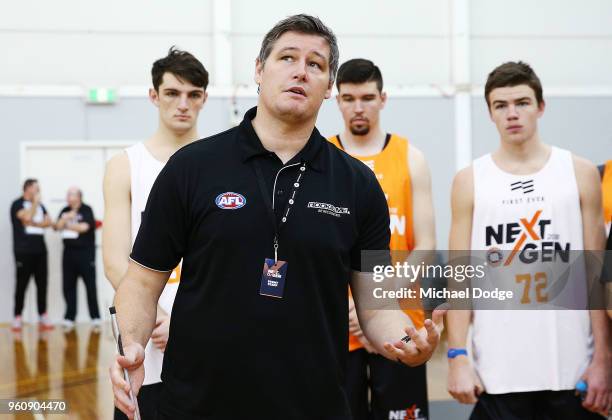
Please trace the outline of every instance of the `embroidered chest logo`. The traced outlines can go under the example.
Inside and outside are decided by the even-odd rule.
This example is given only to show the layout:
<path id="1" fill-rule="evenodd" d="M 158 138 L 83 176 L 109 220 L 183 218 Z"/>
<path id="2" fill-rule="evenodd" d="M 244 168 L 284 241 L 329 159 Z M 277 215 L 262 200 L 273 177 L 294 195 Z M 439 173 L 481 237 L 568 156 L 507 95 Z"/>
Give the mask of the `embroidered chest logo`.
<path id="1" fill-rule="evenodd" d="M 221 209 L 228 210 L 234 210 L 242 208 L 246 205 L 246 200 L 244 196 L 240 194 L 233 192 L 226 192 L 218 195 L 215 200 L 215 204 Z"/>
<path id="2" fill-rule="evenodd" d="M 340 217 L 343 215 L 349 215 L 351 214 L 349 209 L 344 207 L 338 207 L 331 204 L 326 203 L 314 202 L 308 202 L 307 208 L 316 209 L 318 213 L 322 213 L 330 215 L 336 217 Z"/>

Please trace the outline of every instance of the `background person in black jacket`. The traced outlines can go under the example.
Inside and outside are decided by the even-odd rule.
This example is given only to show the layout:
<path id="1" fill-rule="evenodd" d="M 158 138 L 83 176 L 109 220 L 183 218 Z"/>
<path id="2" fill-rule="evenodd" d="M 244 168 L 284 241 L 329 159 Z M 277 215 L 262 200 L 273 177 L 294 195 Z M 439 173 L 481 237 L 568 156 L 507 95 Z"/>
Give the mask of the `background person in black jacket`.
<path id="1" fill-rule="evenodd" d="M 77 301 L 77 283 L 78 277 L 82 278 L 86 288 L 89 311 L 93 325 L 100 325 L 100 315 L 97 301 L 95 259 L 95 219 L 91 207 L 82 202 L 82 191 L 76 187 L 72 187 L 68 190 L 66 198 L 68 205 L 61 210 L 55 228 L 62 233 L 64 248 L 62 264 L 63 272 L 63 290 L 66 303 L 66 309 L 63 326 L 72 329 L 76 317 Z"/>
<path id="2" fill-rule="evenodd" d="M 37 292 L 37 305 L 40 318 L 40 327 L 44 329 L 53 328 L 46 314 L 47 274 L 47 251 L 44 239 L 44 229 L 53 225 L 45 207 L 41 204 L 40 188 L 37 180 L 30 178 L 25 181 L 23 187 L 23 195 L 12 203 L 10 212 L 13 231 L 13 248 L 15 257 L 16 273 L 16 283 L 13 330 L 18 332 L 22 327 L 22 321 L 21 316 L 23 309 L 26 289 L 31 276 L 34 276 Z"/>

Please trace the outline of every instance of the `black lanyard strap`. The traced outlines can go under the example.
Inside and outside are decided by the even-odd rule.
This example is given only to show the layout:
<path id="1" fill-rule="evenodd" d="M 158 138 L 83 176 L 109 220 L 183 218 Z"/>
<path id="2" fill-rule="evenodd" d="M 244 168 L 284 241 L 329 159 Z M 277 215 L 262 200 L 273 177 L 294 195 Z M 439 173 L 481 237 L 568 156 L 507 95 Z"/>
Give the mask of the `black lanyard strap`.
<path id="1" fill-rule="evenodd" d="M 291 209 L 295 202 L 295 198 L 303 180 L 303 177 L 306 171 L 306 163 L 304 162 L 284 166 L 277 172 L 272 193 L 272 202 L 270 199 L 268 194 L 264 176 L 259 163 L 255 158 L 253 162 L 260 191 L 265 204 L 268 216 L 274 228 L 274 241 L 275 261 L 277 261 L 278 247 L 278 239 L 280 231 L 287 222 Z M 285 169 L 300 165 L 298 176 L 294 182 L 290 197 L 287 201 L 280 223 L 277 224 L 275 212 L 274 213 L 275 207 L 274 199 L 276 191 L 276 182 L 280 173 Z"/>

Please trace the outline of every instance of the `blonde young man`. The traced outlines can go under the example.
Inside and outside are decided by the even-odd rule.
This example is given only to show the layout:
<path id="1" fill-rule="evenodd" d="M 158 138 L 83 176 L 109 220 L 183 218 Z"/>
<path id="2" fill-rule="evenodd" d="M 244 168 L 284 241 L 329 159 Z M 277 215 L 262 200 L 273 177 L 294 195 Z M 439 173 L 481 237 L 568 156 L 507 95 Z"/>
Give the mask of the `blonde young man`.
<path id="1" fill-rule="evenodd" d="M 111 367 L 116 405 L 131 417 L 135 411 L 127 393 L 129 385 L 123 378 L 121 367 L 129 369 L 135 391 L 143 380 L 143 348 L 154 327 L 157 299 L 172 267 L 183 260 L 181 281 L 173 310 L 173 319 L 163 372 L 163 390 L 160 398 L 158 419 L 202 419 L 246 417 L 268 419 L 350 419 L 350 410 L 343 387 L 346 366 L 348 323 L 347 286 L 351 285 L 366 337 L 377 350 L 392 359 L 412 366 L 428 360 L 439 341 L 442 313 L 438 313 L 419 330 L 409 329 L 409 319 L 401 310 L 374 310 L 359 305 L 371 296 L 372 277 L 361 261 L 361 250 L 389 250 L 389 216 L 384 195 L 371 171 L 327 142 L 314 126 L 322 101 L 330 97 L 339 57 L 335 35 L 318 18 L 297 14 L 281 21 L 265 35 L 255 66 L 255 80 L 260 89 L 257 107 L 248 110 L 241 125 L 183 148 L 172 157 L 154 184 L 127 272 L 116 294 L 117 317 L 124 336 L 126 357 L 118 357 Z M 412 341 L 407 344 L 399 340 L 408 333 Z"/>
<path id="2" fill-rule="evenodd" d="M 497 150 L 476 160 L 456 175 L 452 190 L 452 220 L 449 250 L 489 251 L 502 258 L 493 259 L 488 274 L 500 288 L 513 287 L 520 298 L 514 310 L 450 310 L 448 317 L 449 367 L 448 390 L 461 403 L 476 403 L 470 419 L 596 419 L 601 417 L 593 412 L 606 411 L 610 406 L 610 352 L 608 326 L 605 312 L 601 310 L 554 310 L 540 309 L 558 296 L 552 286 L 558 279 L 541 270 L 544 266 L 528 257 L 541 250 L 542 260 L 553 249 L 558 251 L 558 266 L 571 267 L 573 280 L 565 287 L 586 294 L 585 267 L 576 263 L 569 266 L 569 251 L 602 250 L 604 241 L 604 232 L 598 171 L 593 164 L 564 150 L 542 143 L 538 131 L 538 121 L 546 109 L 540 80 L 530 66 L 521 62 L 507 62 L 490 72 L 485 88 L 485 96 L 491 119 L 497 128 L 501 140 Z M 582 403 L 573 389 L 582 377 L 588 384 L 588 393 Z M 467 333 L 471 322 L 472 328 L 473 365 L 466 350 Z"/>
<path id="3" fill-rule="evenodd" d="M 179 149 L 197 139 L 197 118 L 207 98 L 208 73 L 202 64 L 190 53 L 171 48 L 167 56 L 156 61 L 152 68 L 153 87 L 149 91 L 150 100 L 159 110 L 159 124 L 156 133 L 144 142 L 138 143 L 112 158 L 107 165 L 104 182 L 105 216 L 103 235 L 103 251 L 105 274 L 116 290 L 128 268 L 129 256 L 138 231 L 152 185 L 170 157 Z M 138 398 L 142 419 L 155 418 L 155 410 L 161 386 L 161 374 L 163 358 L 168 338 L 171 312 L 181 274 L 179 265 L 172 272 L 159 297 L 155 325 L 151 338 L 146 345 L 146 374 Z M 124 414 L 116 409 L 115 419 L 125 418 Z"/>
<path id="4" fill-rule="evenodd" d="M 380 114 L 385 105 L 387 97 L 383 89 L 383 79 L 379 68 L 369 59 L 351 59 L 340 66 L 336 82 L 338 91 L 337 102 L 343 117 L 344 132 L 329 139 L 335 145 L 366 164 L 375 174 L 386 196 L 390 214 L 391 250 L 403 254 L 416 251 L 407 262 L 418 265 L 427 258 L 428 251 L 435 250 L 435 231 L 431 190 L 430 173 L 422 152 L 401 136 L 384 132 L 380 126 Z M 428 408 L 426 366 L 409 367 L 395 363 L 378 354 L 365 337 L 360 327 L 352 297 L 349 295 L 349 361 L 346 384 L 352 415 L 355 420 L 388 419 L 400 412 L 410 413 L 413 419 L 428 419 Z M 415 327 L 423 327 L 424 311 L 415 307 L 406 311 Z M 396 259 L 405 259 L 404 255 L 396 255 Z"/>

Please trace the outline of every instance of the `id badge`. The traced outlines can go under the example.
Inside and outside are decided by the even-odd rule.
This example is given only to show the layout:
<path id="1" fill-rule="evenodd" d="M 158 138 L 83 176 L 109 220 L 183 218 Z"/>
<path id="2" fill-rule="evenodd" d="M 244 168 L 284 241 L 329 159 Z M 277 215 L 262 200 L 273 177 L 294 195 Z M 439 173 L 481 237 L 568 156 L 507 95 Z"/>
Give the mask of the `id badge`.
<path id="1" fill-rule="evenodd" d="M 278 298 L 282 298 L 283 296 L 288 263 L 284 261 L 278 260 L 276 262 L 272 259 L 266 258 L 264 263 L 262 277 L 261 276 L 260 295 L 268 296 Z"/>

